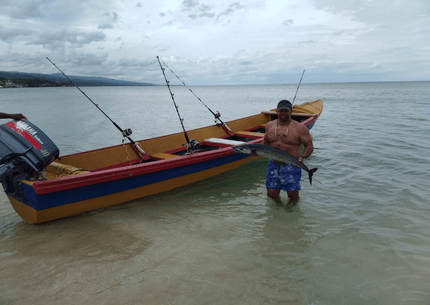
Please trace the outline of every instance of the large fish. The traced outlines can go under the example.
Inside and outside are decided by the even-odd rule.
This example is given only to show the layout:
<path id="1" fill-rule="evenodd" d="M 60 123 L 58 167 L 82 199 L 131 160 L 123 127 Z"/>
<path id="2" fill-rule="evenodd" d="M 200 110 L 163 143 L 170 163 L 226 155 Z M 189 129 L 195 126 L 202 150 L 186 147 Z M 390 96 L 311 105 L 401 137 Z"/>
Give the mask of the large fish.
<path id="1" fill-rule="evenodd" d="M 313 173 L 319 168 L 308 169 L 308 167 L 306 166 L 295 157 L 281 150 L 267 145 L 259 144 L 242 144 L 244 145 L 239 145 L 232 147 L 232 150 L 239 153 L 249 154 L 254 153 L 259 156 L 264 157 L 269 159 L 292 164 L 297 166 L 308 172 L 310 184 L 312 185 L 312 179 Z"/>

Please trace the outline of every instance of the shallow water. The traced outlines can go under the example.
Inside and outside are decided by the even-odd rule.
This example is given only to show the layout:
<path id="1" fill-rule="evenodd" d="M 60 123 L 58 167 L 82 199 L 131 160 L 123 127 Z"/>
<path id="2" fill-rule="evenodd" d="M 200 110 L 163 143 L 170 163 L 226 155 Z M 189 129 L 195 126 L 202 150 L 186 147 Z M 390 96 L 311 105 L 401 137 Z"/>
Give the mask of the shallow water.
<path id="1" fill-rule="evenodd" d="M 281 206 L 267 198 L 264 184 L 266 160 L 258 160 L 227 173 L 179 189 L 41 225 L 28 225 L 13 211 L 4 193 L 0 193 L 0 303 L 11 304 L 84 303 L 107 304 L 263 304 L 430 304 L 430 207 L 429 202 L 430 82 L 390 83 L 301 84 L 297 104 L 320 98 L 324 100 L 324 112 L 311 131 L 316 149 L 307 162 L 307 166 L 318 167 L 312 187 L 304 174 L 300 202 L 292 208 L 286 208 L 286 194 L 281 195 L 285 204 Z M 23 113 L 50 136 L 59 147 L 61 155 L 121 143 L 121 137 L 111 123 L 74 88 L 46 88 L 42 89 L 4 89 L 0 91 L 2 111 Z M 83 90 L 122 128 L 131 127 L 134 140 L 182 131 L 167 89 L 163 87 L 96 87 Z M 192 89 L 212 110 L 220 110 L 225 121 L 274 108 L 278 100 L 294 96 L 296 85 L 232 86 L 197 87 Z M 211 114 L 185 88 L 173 87 L 185 127 L 190 129 L 212 124 Z"/>

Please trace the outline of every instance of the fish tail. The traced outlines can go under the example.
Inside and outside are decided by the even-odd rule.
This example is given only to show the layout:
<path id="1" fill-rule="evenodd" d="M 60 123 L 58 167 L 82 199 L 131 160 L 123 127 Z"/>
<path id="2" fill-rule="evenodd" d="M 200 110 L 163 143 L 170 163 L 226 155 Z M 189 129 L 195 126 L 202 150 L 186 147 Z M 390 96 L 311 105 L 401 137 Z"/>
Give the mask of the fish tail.
<path id="1" fill-rule="evenodd" d="M 319 169 L 318 168 L 314 168 L 310 170 L 309 171 L 309 179 L 311 186 L 312 184 L 312 177 L 314 173 L 315 172 Z"/>

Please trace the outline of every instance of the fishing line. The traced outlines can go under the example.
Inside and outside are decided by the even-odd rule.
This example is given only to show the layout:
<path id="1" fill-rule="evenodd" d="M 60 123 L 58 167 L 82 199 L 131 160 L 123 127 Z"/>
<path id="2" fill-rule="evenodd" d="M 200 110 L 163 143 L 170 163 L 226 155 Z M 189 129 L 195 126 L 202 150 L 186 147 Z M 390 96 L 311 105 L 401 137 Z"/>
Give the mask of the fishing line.
<path id="1" fill-rule="evenodd" d="M 297 89 L 293 100 L 292 105 L 294 105 L 294 102 L 296 98 L 297 93 L 299 89 L 303 76 L 305 72 L 305 71 L 304 69 L 299 83 Z"/>
<path id="2" fill-rule="evenodd" d="M 162 66 L 162 65 L 158 56 L 157 55 L 157 59 L 159 63 L 161 70 L 165 80 L 171 96 L 174 105 L 181 124 L 183 131 L 187 144 L 187 149 L 191 149 L 191 151 L 199 148 L 199 143 L 197 143 L 197 141 L 193 139 L 190 142 L 188 135 L 186 131 L 183 123 L 184 119 L 182 119 L 178 110 L 179 107 L 178 107 L 174 98 L 174 95 L 171 90 L 169 82 L 165 74 L 165 70 Z"/>
<path id="3" fill-rule="evenodd" d="M 119 125 L 114 122 L 99 106 L 78 87 L 76 83 L 71 80 L 58 66 L 47 57 L 46 57 L 49 62 L 55 67 L 68 79 L 70 83 L 76 87 L 87 99 L 111 121 L 116 128 L 120 131 L 124 138 L 127 138 L 132 144 L 138 154 L 143 160 L 147 160 L 150 158 L 140 146 L 129 137 L 132 133 L 132 130 L 128 128 L 123 130 L 123 129 L 119 127 Z"/>
<path id="4" fill-rule="evenodd" d="M 217 113 L 214 113 L 190 88 L 186 85 L 184 81 L 181 80 L 167 64 L 163 61 L 162 63 L 166 66 L 177 79 L 196 97 L 214 116 L 215 118 L 215 123 L 217 123 L 216 119 L 217 120 L 231 132 L 231 130 L 220 118 L 221 115 L 218 110 Z"/>

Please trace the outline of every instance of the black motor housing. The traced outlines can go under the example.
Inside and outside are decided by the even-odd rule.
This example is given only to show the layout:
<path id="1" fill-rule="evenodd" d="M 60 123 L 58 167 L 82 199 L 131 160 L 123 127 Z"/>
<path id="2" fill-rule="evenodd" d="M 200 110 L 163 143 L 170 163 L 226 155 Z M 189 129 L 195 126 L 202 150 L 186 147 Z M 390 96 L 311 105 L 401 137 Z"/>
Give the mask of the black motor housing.
<path id="1" fill-rule="evenodd" d="M 7 195 L 21 201 L 24 200 L 20 181 L 24 179 L 30 179 L 44 169 L 52 162 L 59 157 L 59 150 L 49 137 L 33 124 L 26 120 L 12 121 L 0 126 L 0 180 Z"/>

